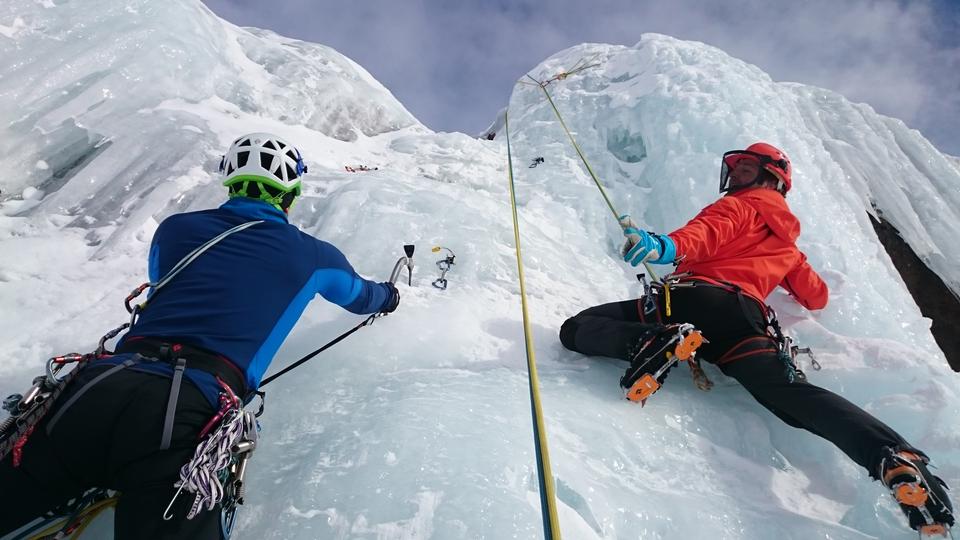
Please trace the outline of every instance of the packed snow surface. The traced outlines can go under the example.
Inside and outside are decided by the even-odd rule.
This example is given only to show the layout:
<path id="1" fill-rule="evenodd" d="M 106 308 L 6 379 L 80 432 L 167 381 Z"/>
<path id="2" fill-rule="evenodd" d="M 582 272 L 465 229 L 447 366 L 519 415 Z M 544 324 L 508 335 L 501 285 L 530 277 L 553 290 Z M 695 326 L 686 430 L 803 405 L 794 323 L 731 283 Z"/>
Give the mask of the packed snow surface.
<path id="1" fill-rule="evenodd" d="M 536 538 L 542 534 L 502 121 L 495 141 L 428 131 L 363 69 L 331 49 L 225 23 L 196 1 L 12 0 L 0 7 L 0 252 L 0 395 L 23 390 L 51 354 L 91 350 L 102 333 L 126 320 L 121 299 L 145 278 L 147 245 L 158 223 L 172 213 L 214 207 L 226 198 L 214 169 L 230 140 L 245 132 L 272 131 L 299 145 L 311 169 L 290 221 L 341 248 L 362 275 L 385 280 L 406 242 L 418 245 L 412 286 L 401 285 L 401 308 L 272 384 L 235 538 L 427 539 Z M 870 226 L 867 214 L 877 208 L 954 291 L 960 291 L 960 173 L 956 159 L 940 154 L 920 133 L 827 90 L 772 81 L 764 72 L 709 46 L 646 33 L 635 46 L 583 45 L 560 52 L 529 72 L 547 79 L 584 60 L 597 65 L 547 87 L 616 207 L 650 230 L 669 233 L 717 197 L 720 154 L 762 139 L 786 149 L 796 169 L 789 203 L 804 225 L 799 244 L 832 288 L 829 307 L 811 314 L 777 291 L 770 299 L 790 334 L 815 351 L 823 371 L 807 370 L 812 382 L 836 391 L 881 418 L 930 455 L 946 483 L 960 486 L 960 385 Z M 829 443 L 779 422 L 733 381 L 707 366 L 716 388 L 705 394 L 679 369 L 644 408 L 625 401 L 617 383 L 625 366 L 617 360 L 585 357 L 562 349 L 556 336 L 563 319 L 591 305 L 636 296 L 635 270 L 618 259 L 621 234 L 537 85 L 518 85 L 508 107 L 527 290 L 562 533 L 576 539 L 915 538 L 885 491 Z M 328 342 L 359 319 L 320 300 L 310 307 L 274 362 L 275 370 Z M 439 273 L 433 246 L 446 246 L 457 254 L 445 292 L 430 286 Z M 361 164 L 377 171 L 349 173 Z"/>

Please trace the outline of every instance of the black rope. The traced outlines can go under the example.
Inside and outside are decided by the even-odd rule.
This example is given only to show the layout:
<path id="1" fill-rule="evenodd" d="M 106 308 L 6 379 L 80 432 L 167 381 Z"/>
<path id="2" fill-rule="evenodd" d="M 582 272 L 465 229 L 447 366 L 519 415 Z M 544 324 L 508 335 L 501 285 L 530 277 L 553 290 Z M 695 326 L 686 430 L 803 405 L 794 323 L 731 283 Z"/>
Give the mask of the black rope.
<path id="1" fill-rule="evenodd" d="M 378 314 L 373 314 L 353 328 L 337 337 L 320 348 L 303 357 L 279 372 L 263 380 L 259 386 L 261 388 L 281 376 L 302 364 L 327 349 L 338 343 L 364 326 L 371 324 Z"/>

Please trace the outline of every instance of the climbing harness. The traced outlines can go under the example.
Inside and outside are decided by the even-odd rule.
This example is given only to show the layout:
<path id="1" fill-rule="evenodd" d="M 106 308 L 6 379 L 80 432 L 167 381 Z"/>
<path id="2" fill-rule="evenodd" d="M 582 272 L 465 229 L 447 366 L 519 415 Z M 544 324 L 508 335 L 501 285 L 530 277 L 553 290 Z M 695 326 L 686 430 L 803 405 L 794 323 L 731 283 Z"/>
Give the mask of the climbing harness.
<path id="1" fill-rule="evenodd" d="M 793 339 L 782 331 L 775 310 L 759 300 L 753 299 L 764 314 L 765 324 L 755 324 L 755 329 L 759 335 L 742 340 L 716 360 L 716 365 L 722 365 L 754 355 L 775 353 L 784 365 L 786 377 L 790 383 L 807 380 L 806 374 L 798 367 L 797 356 L 801 353 L 809 356 L 812 370 L 818 371 L 822 368 L 809 347 L 802 348 L 793 344 Z M 665 311 L 670 318 L 670 292 L 671 288 L 716 287 L 737 295 L 744 313 L 747 312 L 747 297 L 738 286 L 730 283 L 710 280 L 703 277 L 688 278 L 694 277 L 690 272 L 669 274 L 659 283 L 654 284 L 654 294 L 663 289 Z M 656 310 L 657 306 L 656 302 L 645 302 L 643 311 L 647 315 Z"/>
<path id="2" fill-rule="evenodd" d="M 645 323 L 648 317 L 655 317 L 659 324 L 663 324 L 666 320 L 660 316 L 657 298 L 663 290 L 665 312 L 668 320 L 671 315 L 670 300 L 670 288 L 676 284 L 667 280 L 660 280 L 650 283 L 645 274 L 641 273 L 636 275 L 643 288 L 643 293 L 640 299 L 639 307 L 642 319 Z M 712 389 L 714 384 L 706 374 L 695 354 L 691 354 L 689 358 L 679 358 L 685 360 L 690 369 L 692 377 L 697 388 L 703 391 L 708 391 Z M 703 341 L 709 343 L 704 337 Z"/>
<path id="3" fill-rule="evenodd" d="M 11 414 L 0 426 L 0 460 L 12 452 L 12 465 L 17 468 L 22 460 L 23 447 L 64 389 L 70 384 L 85 364 L 112 354 L 106 348 L 106 343 L 136 323 L 137 317 L 155 295 L 177 275 L 206 251 L 230 235 L 262 222 L 262 220 L 254 220 L 234 227 L 209 240 L 186 255 L 165 275 L 157 281 L 141 284 L 125 298 L 124 304 L 130 315 L 130 320 L 110 331 L 101 337 L 94 352 L 84 354 L 72 353 L 51 358 L 47 362 L 45 375 L 36 377 L 26 395 L 14 394 L 4 399 L 3 408 Z M 161 359 L 135 355 L 131 358 L 110 368 L 94 378 L 72 395 L 70 399 L 61 406 L 45 427 L 46 432 L 50 433 L 64 413 L 87 391 L 102 380 L 119 371 L 142 362 L 157 361 Z M 186 366 L 186 359 L 168 356 L 162 360 L 176 361 L 161 439 L 160 449 L 169 448 L 181 380 Z M 153 288 L 149 300 L 131 307 L 131 302 L 148 288 Z M 76 511 L 83 511 L 97 501 L 82 496 L 77 504 L 87 504 Z M 71 370 L 62 376 L 60 374 L 68 364 L 76 364 Z M 174 345 L 173 353 L 179 352 Z"/>
<path id="4" fill-rule="evenodd" d="M 446 274 L 455 263 L 455 255 L 453 251 L 448 248 L 440 246 L 432 247 L 432 252 L 438 252 L 442 249 L 447 251 L 448 255 L 444 258 L 437 261 L 436 264 L 441 272 L 440 277 L 433 281 L 432 285 L 437 288 L 445 291 L 449 283 L 445 277 Z"/>
<path id="5" fill-rule="evenodd" d="M 83 354 L 71 353 L 66 355 L 50 358 L 47 362 L 46 375 L 35 377 L 29 390 L 24 394 L 12 394 L 4 400 L 3 407 L 10 415 L 0 426 L 0 461 L 12 452 L 12 466 L 17 467 L 21 465 L 23 447 L 39 422 L 46 414 L 67 385 L 76 375 L 79 369 L 73 368 L 61 378 L 59 374 L 67 364 L 85 362 L 95 357 L 94 353 Z"/>
<path id="6" fill-rule="evenodd" d="M 50 358 L 47 362 L 45 375 L 35 377 L 29 390 L 24 394 L 13 394 L 5 397 L 2 407 L 11 415 L 0 424 L 0 460 L 13 452 L 13 467 L 19 467 L 23 448 L 37 425 L 47 413 L 62 392 L 78 373 L 83 364 L 100 357 L 106 352 L 105 343 L 128 327 L 128 322 L 102 336 L 95 351 L 87 354 L 71 353 Z M 70 371 L 60 375 L 68 364 L 77 364 Z"/>

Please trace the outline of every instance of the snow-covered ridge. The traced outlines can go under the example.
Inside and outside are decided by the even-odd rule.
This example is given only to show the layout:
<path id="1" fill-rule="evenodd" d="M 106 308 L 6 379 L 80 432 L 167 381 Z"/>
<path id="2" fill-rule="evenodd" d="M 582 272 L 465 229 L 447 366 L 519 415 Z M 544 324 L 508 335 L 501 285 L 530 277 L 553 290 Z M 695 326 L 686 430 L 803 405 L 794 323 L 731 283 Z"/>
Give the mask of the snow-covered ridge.
<path id="1" fill-rule="evenodd" d="M 147 243 L 157 222 L 172 212 L 211 207 L 225 199 L 214 170 L 221 151 L 238 133 L 263 130 L 284 135 L 303 149 L 311 171 L 291 221 L 342 248 L 362 274 L 385 279 L 404 242 L 418 244 L 413 288 L 401 285 L 402 307 L 269 387 L 260 448 L 251 462 L 248 502 L 242 509 L 236 538 L 464 539 L 536 538 L 541 533 L 502 133 L 492 142 L 425 130 L 361 69 L 323 47 L 229 26 L 196 2 L 14 2 L 0 5 L 0 60 L 0 110 L 0 164 L 31 173 L 1 179 L 0 242 L 0 393 L 21 391 L 48 355 L 90 348 L 104 331 L 126 319 L 121 297 L 144 279 Z M 912 161 L 940 163 L 938 155 L 924 156 L 922 140 L 899 152 L 872 128 L 865 110 L 816 89 L 775 83 L 760 70 L 704 45 L 648 34 L 634 47 L 584 45 L 559 53 L 531 71 L 547 77 L 589 56 L 601 65 L 551 87 L 555 100 L 619 208 L 653 230 L 670 231 L 716 197 L 720 153 L 763 138 L 783 146 L 795 161 L 797 178 L 789 202 L 804 223 L 801 245 L 833 289 L 829 309 L 812 315 L 777 293 L 772 299 L 789 331 L 816 352 L 825 369 L 810 378 L 873 412 L 931 454 L 947 484 L 960 485 L 960 388 L 866 221 L 867 204 L 916 195 L 950 201 L 933 181 L 919 192 L 898 181 L 860 193 L 852 178 L 880 178 L 880 168 L 916 168 Z M 509 105 L 526 275 L 563 536 L 578 539 L 651 538 L 911 538 L 887 494 L 830 444 L 781 424 L 733 382 L 707 366 L 717 388 L 705 395 L 679 370 L 643 409 L 624 401 L 616 385 L 624 365 L 562 351 L 556 333 L 563 319 L 590 305 L 629 297 L 638 291 L 633 274 L 617 257 L 620 233 L 537 88 L 521 86 Z M 278 355 L 274 369 L 319 347 L 358 321 L 338 309 L 317 301 Z M 447 291 L 436 291 L 433 245 L 449 246 L 458 254 Z M 892 204 L 884 216 L 917 223 L 938 247 L 943 233 L 905 205 Z M 305 73 L 328 74 L 315 102 L 304 103 Z M 859 136 L 884 152 L 843 152 Z M 893 122 L 886 128 L 902 141 L 909 131 Z M 379 170 L 352 174 L 342 167 L 363 164 Z M 538 155 L 546 160 L 536 168 L 526 167 Z M 955 231 L 957 219 L 939 226 Z"/>
<path id="2" fill-rule="evenodd" d="M 151 198 L 157 175 L 184 176 L 196 165 L 210 166 L 225 143 L 205 119 L 176 105 L 197 106 L 236 118 L 246 115 L 302 127 L 344 142 L 420 125 L 386 89 L 357 64 L 328 47 L 285 38 L 268 31 L 238 28 L 218 18 L 198 1 L 101 0 L 38 3 L 30 0 L 12 0 L 0 6 L 0 73 L 0 117 L 7 120 L 0 128 L 0 165 L 6 172 L 3 182 L 4 196 L 28 190 L 24 198 L 36 200 L 50 194 L 42 203 L 43 211 L 70 212 L 94 221 L 109 220 L 136 210 L 145 196 L 153 208 L 172 194 L 164 189 L 161 197 Z M 81 170 L 84 178 L 76 185 L 70 182 Z"/>
<path id="3" fill-rule="evenodd" d="M 960 171 L 955 158 L 940 153 L 928 140 L 899 120 L 880 115 L 867 105 L 852 103 L 833 91 L 794 83 L 776 83 L 756 67 L 733 58 L 716 48 L 649 33 L 635 47 L 584 45 L 559 52 L 531 72 L 543 80 L 588 59 L 602 64 L 550 87 L 556 99 L 566 101 L 568 110 L 590 116 L 589 126 L 577 126 L 582 144 L 596 160 L 610 159 L 604 179 L 613 183 L 622 180 L 673 191 L 672 195 L 682 202 L 690 192 L 699 206 L 714 198 L 719 156 L 728 149 L 744 147 L 757 140 L 768 140 L 785 149 L 793 161 L 796 191 L 791 194 L 791 204 L 830 204 L 860 227 L 875 206 L 897 228 L 914 251 L 960 296 L 960 287 L 960 217 Z M 551 122 L 552 109 L 534 105 L 543 99 L 536 87 L 520 86 L 523 91 L 513 97 L 512 115 L 536 114 L 536 122 Z M 658 206 L 659 227 L 674 228 L 691 217 L 683 208 Z M 821 225 L 826 238 L 836 234 L 835 222 Z M 815 223 L 805 223 L 806 237 L 816 239 Z M 523 138 L 523 124 L 518 116 L 513 122 Z M 530 122 L 539 131 L 543 125 Z"/>

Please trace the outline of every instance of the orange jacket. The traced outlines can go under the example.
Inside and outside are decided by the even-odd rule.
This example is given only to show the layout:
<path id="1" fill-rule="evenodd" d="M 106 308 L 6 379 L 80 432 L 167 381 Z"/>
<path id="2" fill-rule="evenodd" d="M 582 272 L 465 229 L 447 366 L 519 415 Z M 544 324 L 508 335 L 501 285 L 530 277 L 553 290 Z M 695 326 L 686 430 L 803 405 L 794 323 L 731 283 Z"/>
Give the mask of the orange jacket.
<path id="1" fill-rule="evenodd" d="M 783 196 L 774 190 L 765 188 L 754 188 L 728 194 L 705 208 L 687 224 L 669 235 L 676 245 L 678 259 L 684 257 L 676 272 L 691 272 L 694 276 L 738 285 L 744 292 L 763 302 L 778 285 L 787 290 L 800 304 L 809 309 L 820 309 L 826 306 L 829 294 L 826 284 L 807 262 L 806 257 L 794 244 L 801 231 L 799 221 L 790 211 Z"/>

